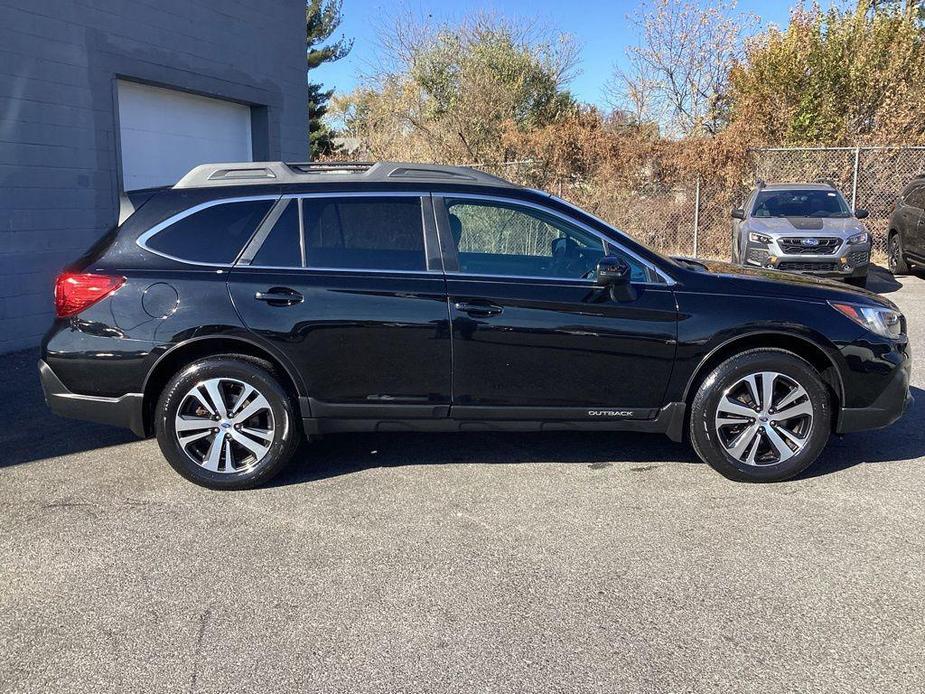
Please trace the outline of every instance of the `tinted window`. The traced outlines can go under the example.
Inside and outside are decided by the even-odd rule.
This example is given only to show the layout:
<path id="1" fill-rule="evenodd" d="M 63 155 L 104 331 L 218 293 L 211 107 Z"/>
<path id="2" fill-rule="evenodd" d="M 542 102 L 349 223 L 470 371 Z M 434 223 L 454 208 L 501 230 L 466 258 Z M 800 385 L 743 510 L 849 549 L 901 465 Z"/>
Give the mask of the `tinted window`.
<path id="1" fill-rule="evenodd" d="M 299 235 L 298 200 L 290 200 L 287 204 L 286 208 L 275 224 L 251 262 L 251 266 L 302 267 L 302 262 Z"/>
<path id="2" fill-rule="evenodd" d="M 905 199 L 906 204 L 921 209 L 925 209 L 925 187 L 918 186 L 912 189 L 907 195 Z"/>
<path id="3" fill-rule="evenodd" d="M 230 263 L 236 258 L 272 205 L 273 200 L 262 200 L 216 204 L 187 216 L 159 232 L 147 240 L 146 245 L 151 249 L 185 260 L 212 263 Z"/>
<path id="4" fill-rule="evenodd" d="M 306 198 L 302 201 L 307 267 L 326 268 L 402 270 L 426 270 L 421 207 L 419 197 L 364 197 Z"/>
<path id="5" fill-rule="evenodd" d="M 847 205 L 840 194 L 832 189 L 827 190 L 803 190 L 763 191 L 758 194 L 752 214 L 755 217 L 848 217 L 850 213 Z"/>
<path id="6" fill-rule="evenodd" d="M 510 276 L 571 278 L 589 277 L 593 274 L 597 263 L 604 254 L 602 242 L 597 236 L 539 211 L 514 205 L 463 199 L 447 201 L 450 229 L 458 250 L 460 271 L 465 273 Z"/>

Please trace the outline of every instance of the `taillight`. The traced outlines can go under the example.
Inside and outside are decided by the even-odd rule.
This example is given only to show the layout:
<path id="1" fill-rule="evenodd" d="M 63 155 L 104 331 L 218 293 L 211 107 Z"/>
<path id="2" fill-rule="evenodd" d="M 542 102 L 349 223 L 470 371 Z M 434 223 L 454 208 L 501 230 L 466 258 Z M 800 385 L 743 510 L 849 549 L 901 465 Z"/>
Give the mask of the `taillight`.
<path id="1" fill-rule="evenodd" d="M 56 313 L 59 318 L 67 317 L 80 312 L 114 292 L 126 282 L 125 277 L 87 273 L 70 273 L 66 272 L 58 275 L 55 285 L 55 305 Z"/>

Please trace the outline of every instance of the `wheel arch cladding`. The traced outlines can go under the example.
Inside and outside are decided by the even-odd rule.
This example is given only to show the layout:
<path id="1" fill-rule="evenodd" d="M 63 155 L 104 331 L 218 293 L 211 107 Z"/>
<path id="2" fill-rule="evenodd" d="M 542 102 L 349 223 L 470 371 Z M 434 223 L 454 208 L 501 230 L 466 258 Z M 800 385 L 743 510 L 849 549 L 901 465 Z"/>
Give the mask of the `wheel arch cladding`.
<path id="1" fill-rule="evenodd" d="M 784 350 L 802 358 L 815 368 L 823 382 L 827 387 L 833 400 L 833 412 L 832 423 L 834 427 L 838 418 L 838 413 L 844 400 L 844 390 L 841 374 L 836 364 L 823 348 L 806 338 L 787 333 L 759 332 L 734 337 L 718 346 L 703 359 L 697 367 L 688 382 L 684 394 L 684 401 L 690 411 L 690 405 L 700 385 L 713 369 L 728 358 L 748 350 L 764 348 Z"/>
<path id="2" fill-rule="evenodd" d="M 201 359 L 219 355 L 257 359 L 266 362 L 294 403 L 298 406 L 299 398 L 303 394 L 301 381 L 281 360 L 265 349 L 246 340 L 224 337 L 197 338 L 176 346 L 161 356 L 152 368 L 145 381 L 143 392 L 143 414 L 145 431 L 148 436 L 153 432 L 153 412 L 160 394 L 171 378 L 186 366 Z"/>

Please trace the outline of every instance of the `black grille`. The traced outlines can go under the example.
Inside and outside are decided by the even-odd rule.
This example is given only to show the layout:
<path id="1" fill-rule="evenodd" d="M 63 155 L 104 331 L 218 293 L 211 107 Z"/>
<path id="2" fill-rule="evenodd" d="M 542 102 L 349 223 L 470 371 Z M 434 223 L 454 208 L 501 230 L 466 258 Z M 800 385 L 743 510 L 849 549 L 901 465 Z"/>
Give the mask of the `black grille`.
<path id="1" fill-rule="evenodd" d="M 767 250 L 755 248 L 750 248 L 747 252 L 747 260 L 753 263 L 764 265 L 767 261 L 769 257 L 769 253 Z"/>
<path id="2" fill-rule="evenodd" d="M 810 254 L 814 254 L 818 255 L 835 253 L 842 243 L 842 239 L 835 237 L 793 237 L 779 239 L 779 244 L 783 253 L 787 255 Z M 807 246 L 802 243 L 807 238 L 817 238 L 818 245 Z"/>
<path id="3" fill-rule="evenodd" d="M 833 271 L 837 270 L 837 264 L 828 262 L 782 262 L 778 265 L 778 269 L 786 271 Z"/>
<path id="4" fill-rule="evenodd" d="M 849 264 L 853 267 L 857 267 L 869 263 L 869 252 L 865 250 L 857 251 L 851 252 L 848 256 Z"/>

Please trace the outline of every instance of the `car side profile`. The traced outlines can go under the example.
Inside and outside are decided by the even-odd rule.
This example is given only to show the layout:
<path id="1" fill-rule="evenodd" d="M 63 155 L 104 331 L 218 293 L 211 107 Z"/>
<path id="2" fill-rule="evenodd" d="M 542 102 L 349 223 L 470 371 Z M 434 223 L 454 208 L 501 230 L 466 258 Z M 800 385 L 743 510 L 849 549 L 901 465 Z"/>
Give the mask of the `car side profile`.
<path id="1" fill-rule="evenodd" d="M 732 210 L 733 226 L 732 262 L 741 264 L 844 280 L 859 287 L 866 287 L 871 253 L 871 235 L 859 220 L 868 217 L 868 212 L 862 209 L 852 210 L 836 187 L 829 183 L 765 184 L 760 182 L 743 207 Z"/>
<path id="2" fill-rule="evenodd" d="M 369 431 L 628 431 L 664 433 L 675 441 L 690 440 L 698 456 L 730 479 L 759 482 L 788 479 L 815 461 L 831 434 L 883 427 L 897 419 L 908 405 L 911 362 L 905 319 L 891 302 L 861 289 L 775 270 L 663 257 L 566 201 L 468 168 L 382 162 L 371 164 L 294 164 L 266 162 L 198 166 L 173 186 L 130 194 L 118 226 L 58 277 L 55 290 L 57 317 L 44 340 L 39 369 L 48 404 L 57 414 L 129 427 L 140 436 L 155 436 L 167 461 L 188 480 L 215 489 L 241 489 L 264 483 L 285 467 L 304 436 Z"/>
<path id="3" fill-rule="evenodd" d="M 917 177 L 906 186 L 897 201 L 890 217 L 888 231 L 888 261 L 890 271 L 895 275 L 907 275 L 913 266 L 925 266 L 925 177 Z"/>

